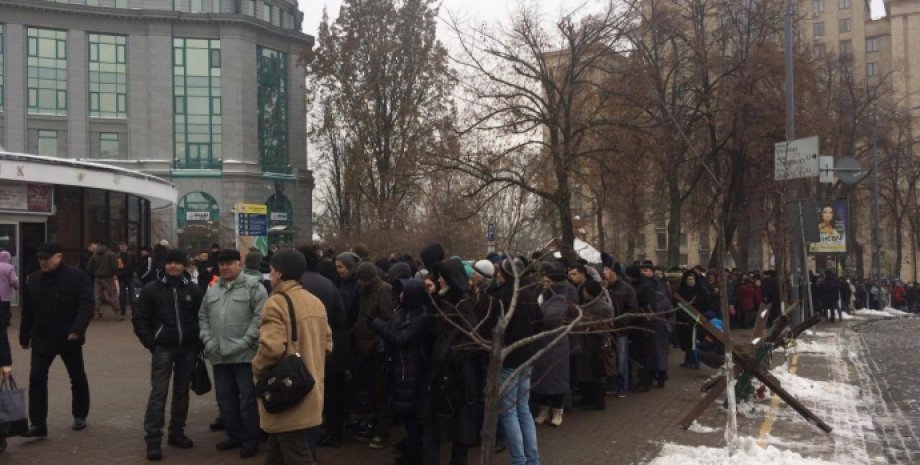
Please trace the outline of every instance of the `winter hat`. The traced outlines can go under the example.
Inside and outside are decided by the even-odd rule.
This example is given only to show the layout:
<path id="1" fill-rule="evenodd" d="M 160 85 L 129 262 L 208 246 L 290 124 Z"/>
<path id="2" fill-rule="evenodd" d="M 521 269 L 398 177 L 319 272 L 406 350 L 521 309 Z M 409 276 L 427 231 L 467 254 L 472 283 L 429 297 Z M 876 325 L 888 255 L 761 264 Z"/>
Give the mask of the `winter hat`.
<path id="1" fill-rule="evenodd" d="M 631 278 L 637 279 L 641 277 L 641 269 L 639 265 L 629 265 L 625 271 L 625 275 Z"/>
<path id="2" fill-rule="evenodd" d="M 364 281 L 370 281 L 377 277 L 378 277 L 377 268 L 374 264 L 368 261 L 362 261 L 357 268 L 356 275 L 359 280 Z"/>
<path id="3" fill-rule="evenodd" d="M 601 255 L 601 261 L 603 266 L 609 268 L 614 269 L 615 265 L 615 261 L 613 256 L 605 252 L 604 251 Z"/>
<path id="4" fill-rule="evenodd" d="M 280 272 L 282 280 L 294 280 L 299 281 L 306 271 L 306 260 L 302 253 L 293 249 L 286 249 L 275 253 L 272 257 L 270 263 L 271 267 Z M 247 264 L 249 257 L 247 254 Z"/>
<path id="5" fill-rule="evenodd" d="M 500 269 L 503 274 L 509 278 L 514 278 L 516 268 L 518 276 L 522 275 L 524 270 L 524 266 L 522 262 L 518 259 L 506 258 L 501 264 Z"/>
<path id="6" fill-rule="evenodd" d="M 352 252 L 343 252 L 336 256 L 336 260 L 341 261 L 348 270 L 354 270 L 360 258 Z"/>
<path id="7" fill-rule="evenodd" d="M 559 282 L 564 281 L 567 277 L 566 268 L 557 262 L 543 262 L 540 267 L 540 271 L 543 276 L 548 278 L 555 282 Z"/>
<path id="8" fill-rule="evenodd" d="M 407 263 L 401 262 L 397 262 L 391 266 L 387 272 L 388 278 L 389 283 L 395 283 L 401 279 L 411 278 L 412 274 L 411 271 L 411 267 Z"/>
<path id="9" fill-rule="evenodd" d="M 263 256 L 258 252 L 248 252 L 245 257 L 244 264 L 246 269 L 259 270 Z"/>
<path id="10" fill-rule="evenodd" d="M 419 256 L 427 269 L 431 270 L 436 262 L 443 261 L 446 256 L 443 246 L 439 243 L 435 242 L 427 245 L 421 250 Z"/>
<path id="11" fill-rule="evenodd" d="M 596 281 L 590 280 L 584 283 L 583 289 L 593 298 L 598 297 L 602 292 L 602 287 L 600 283 Z"/>
<path id="12" fill-rule="evenodd" d="M 169 243 L 168 240 L 164 239 L 163 238 L 160 242 L 159 240 L 159 245 L 166 247 L 169 247 Z"/>
<path id="13" fill-rule="evenodd" d="M 493 279 L 495 271 L 495 267 L 491 261 L 487 260 L 478 260 L 473 266 L 473 273 L 483 278 L 488 279 Z"/>
<path id="14" fill-rule="evenodd" d="M 640 269 L 650 269 L 654 268 L 654 263 L 650 260 L 645 260 L 641 262 Z"/>
<path id="15" fill-rule="evenodd" d="M 180 249 L 170 249 L 166 254 L 164 259 L 164 263 L 180 263 L 185 266 L 189 265 L 188 264 L 188 259 L 187 255 L 185 251 Z"/>
<path id="16" fill-rule="evenodd" d="M 471 263 L 466 261 L 462 261 L 463 266 L 467 279 L 471 278 L 474 272 L 474 271 L 473 267 Z"/>

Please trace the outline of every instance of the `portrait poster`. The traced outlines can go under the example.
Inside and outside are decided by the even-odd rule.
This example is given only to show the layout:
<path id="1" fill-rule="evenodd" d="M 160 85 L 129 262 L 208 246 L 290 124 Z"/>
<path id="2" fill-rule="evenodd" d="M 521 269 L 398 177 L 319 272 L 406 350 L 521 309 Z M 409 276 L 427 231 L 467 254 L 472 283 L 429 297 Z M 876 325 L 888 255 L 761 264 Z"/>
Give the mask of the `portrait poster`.
<path id="1" fill-rule="evenodd" d="M 847 242 L 848 210 L 846 200 L 834 200 L 832 201 L 822 202 L 818 204 L 817 216 L 819 237 L 819 242 L 809 244 L 809 253 L 829 253 L 838 254 L 847 252 Z"/>

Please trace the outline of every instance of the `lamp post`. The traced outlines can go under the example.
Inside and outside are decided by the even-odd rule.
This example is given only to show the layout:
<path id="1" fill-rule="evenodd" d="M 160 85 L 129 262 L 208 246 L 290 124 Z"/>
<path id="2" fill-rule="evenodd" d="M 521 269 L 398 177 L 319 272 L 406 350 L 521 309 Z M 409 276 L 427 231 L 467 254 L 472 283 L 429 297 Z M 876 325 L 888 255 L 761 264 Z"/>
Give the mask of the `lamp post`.
<path id="1" fill-rule="evenodd" d="M 872 154 L 873 176 L 872 208 L 873 228 L 873 272 L 875 280 L 877 286 L 881 286 L 881 240 L 880 219 L 879 196 L 879 177 L 878 154 L 877 141 L 878 143 L 878 114 L 873 117 L 874 121 L 870 144 L 870 150 Z"/>

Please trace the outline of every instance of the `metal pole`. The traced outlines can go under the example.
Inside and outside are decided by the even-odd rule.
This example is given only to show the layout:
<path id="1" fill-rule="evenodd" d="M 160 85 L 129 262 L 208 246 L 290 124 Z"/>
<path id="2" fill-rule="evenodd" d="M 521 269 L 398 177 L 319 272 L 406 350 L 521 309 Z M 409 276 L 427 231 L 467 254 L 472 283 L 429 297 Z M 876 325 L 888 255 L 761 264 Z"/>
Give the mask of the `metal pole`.
<path id="1" fill-rule="evenodd" d="M 801 305 L 801 312 L 797 312 L 793 317 L 793 321 L 798 324 L 811 317 L 813 310 L 812 289 L 808 267 L 808 245 L 805 236 L 805 228 L 804 224 L 805 218 L 802 201 L 798 201 L 799 218 L 801 237 L 802 254 L 803 260 L 802 264 L 803 268 L 802 277 L 802 284 L 805 288 L 803 295 L 803 305 Z"/>
<path id="2" fill-rule="evenodd" d="M 874 274 L 877 286 L 881 289 L 881 250 L 882 244 L 880 224 L 879 195 L 879 177 L 878 154 L 877 144 L 878 136 L 878 119 L 876 114 L 872 132 L 870 149 L 872 154 L 873 174 L 872 208 L 873 228 L 873 240 L 874 252 L 873 254 Z"/>
<path id="3" fill-rule="evenodd" d="M 786 0 L 786 9 L 784 19 L 784 47 L 785 69 L 785 107 L 786 125 L 785 132 L 787 143 L 795 139 L 795 107 L 794 84 L 794 38 L 795 2 L 792 0 Z"/>

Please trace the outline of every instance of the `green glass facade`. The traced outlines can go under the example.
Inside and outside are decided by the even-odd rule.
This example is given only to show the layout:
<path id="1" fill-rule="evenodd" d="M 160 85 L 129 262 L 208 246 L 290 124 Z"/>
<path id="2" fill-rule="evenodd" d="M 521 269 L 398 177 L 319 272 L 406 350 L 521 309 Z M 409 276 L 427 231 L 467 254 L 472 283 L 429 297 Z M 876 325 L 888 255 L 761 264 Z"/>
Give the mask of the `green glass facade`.
<path id="1" fill-rule="evenodd" d="M 127 58 L 126 37 L 113 35 L 89 34 L 89 102 L 90 116 L 95 117 L 122 118 L 127 117 Z"/>
<path id="2" fill-rule="evenodd" d="M 29 27 L 27 32 L 28 43 L 27 47 L 28 59 L 27 64 L 28 86 L 28 113 L 58 114 L 63 115 L 67 113 L 67 35 L 65 31 L 34 28 Z"/>
<path id="3" fill-rule="evenodd" d="M 221 67 L 220 40 L 175 38 L 173 49 L 175 169 L 217 169 L 221 168 L 222 148 L 221 92 Z"/>
<path id="4" fill-rule="evenodd" d="M 269 172 L 286 173 L 291 173 L 288 154 L 288 127 L 287 76 L 288 72 L 287 59 L 287 54 L 268 48 L 258 47 L 258 124 L 260 159 L 263 171 Z"/>
<path id="5" fill-rule="evenodd" d="M 4 31 L 3 26 L 4 25 L 0 24 L 0 111 L 4 110 L 3 109 L 4 103 Z"/>

